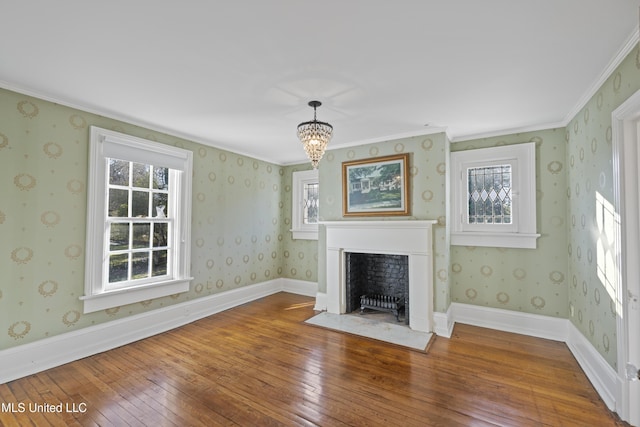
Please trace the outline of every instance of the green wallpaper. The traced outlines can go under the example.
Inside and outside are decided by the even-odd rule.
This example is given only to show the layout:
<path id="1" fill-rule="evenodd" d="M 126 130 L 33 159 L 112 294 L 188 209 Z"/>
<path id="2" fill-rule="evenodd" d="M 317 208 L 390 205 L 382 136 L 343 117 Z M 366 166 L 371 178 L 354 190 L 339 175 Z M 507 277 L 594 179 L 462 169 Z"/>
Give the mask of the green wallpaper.
<path id="1" fill-rule="evenodd" d="M 451 246 L 451 274 L 452 300 L 458 302 L 557 317 L 567 317 L 568 310 L 567 299 L 567 256 L 566 249 L 567 227 L 565 218 L 566 212 L 566 182 L 564 130 L 558 129 L 454 143 L 450 151 L 457 151 L 529 142 L 536 142 L 537 232 L 542 236 L 537 240 L 537 249 L 521 249 Z"/>
<path id="2" fill-rule="evenodd" d="M 606 250 L 612 240 L 598 224 L 596 195 L 600 194 L 608 203 L 613 203 L 613 181 L 611 113 L 630 96 L 640 89 L 640 53 L 636 47 L 620 65 L 586 105 L 567 126 L 566 132 L 568 184 L 566 194 L 568 199 L 567 218 L 569 229 L 569 237 L 566 249 L 569 259 L 568 267 L 569 303 L 575 314 L 569 318 L 613 367 L 617 369 L 616 322 L 615 294 L 611 287 L 606 287 L 598 274 L 598 266 L 603 264 L 603 252 L 597 251 L 600 243 Z"/>
<path id="3" fill-rule="evenodd" d="M 280 221 L 292 209 L 282 201 L 284 169 L 268 163 L 184 140 L 5 90 L 0 90 L 0 269 L 0 350 L 84 327 L 247 285 L 281 277 L 283 273 L 282 256 L 289 233 L 285 233 Z M 195 277 L 190 292 L 84 315 L 79 297 L 84 293 L 84 259 L 88 141 L 90 124 L 192 150 L 194 154 L 191 273 Z M 298 269 L 304 278 L 315 279 L 307 264 Z M 297 258 L 299 251 L 287 250 Z M 289 274 L 295 267 L 286 265 Z"/>
<path id="4" fill-rule="evenodd" d="M 448 141 L 444 133 L 408 138 L 359 146 L 353 148 L 330 150 L 321 161 L 319 169 L 320 181 L 320 216 L 323 221 L 343 220 L 342 211 L 342 162 L 401 153 L 411 153 L 409 172 L 411 183 L 410 191 L 411 217 L 387 217 L 391 220 L 405 220 L 410 219 L 429 220 L 434 219 L 439 222 L 434 228 L 434 310 L 439 311 L 446 311 L 450 304 L 449 277 L 449 257 L 448 242 L 445 230 L 446 222 L 446 170 L 448 155 Z M 323 272 L 326 267 L 323 256 L 326 249 L 321 235 L 319 243 L 319 270 L 318 287 L 321 292 L 326 292 L 326 282 Z M 349 220 L 375 220 L 386 219 L 383 217 L 363 217 L 359 218 L 349 217 Z"/>
<path id="5" fill-rule="evenodd" d="M 318 240 L 293 239 L 290 231 L 292 227 L 292 173 L 298 171 L 310 170 L 311 166 L 309 162 L 304 164 L 284 167 L 284 183 L 282 197 L 285 208 L 283 215 L 281 234 L 284 236 L 285 247 L 283 251 L 282 264 L 282 277 L 299 280 L 317 282 L 318 278 Z"/>

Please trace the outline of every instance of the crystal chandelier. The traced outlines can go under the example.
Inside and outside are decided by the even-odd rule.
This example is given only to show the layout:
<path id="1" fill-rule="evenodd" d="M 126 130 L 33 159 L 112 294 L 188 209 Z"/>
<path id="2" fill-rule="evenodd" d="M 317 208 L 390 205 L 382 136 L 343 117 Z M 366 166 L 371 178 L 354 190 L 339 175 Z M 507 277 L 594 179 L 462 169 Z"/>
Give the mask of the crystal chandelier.
<path id="1" fill-rule="evenodd" d="M 316 108 L 321 105 L 321 101 L 311 101 L 307 104 L 314 108 L 314 120 L 305 122 L 298 125 L 297 130 L 297 134 L 304 147 L 306 153 L 311 162 L 313 169 L 317 169 L 319 163 L 332 136 L 333 128 L 329 123 L 317 121 L 316 116 Z"/>

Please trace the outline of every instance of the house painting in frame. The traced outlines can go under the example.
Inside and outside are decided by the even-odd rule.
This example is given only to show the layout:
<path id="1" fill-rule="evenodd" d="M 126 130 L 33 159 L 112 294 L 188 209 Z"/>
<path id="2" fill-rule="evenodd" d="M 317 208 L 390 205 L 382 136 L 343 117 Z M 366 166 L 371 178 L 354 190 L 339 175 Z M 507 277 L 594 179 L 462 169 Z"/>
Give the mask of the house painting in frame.
<path id="1" fill-rule="evenodd" d="M 343 192 L 343 216 L 395 216 L 409 215 L 409 194 L 408 167 L 409 153 L 382 157 L 344 162 L 342 164 Z"/>

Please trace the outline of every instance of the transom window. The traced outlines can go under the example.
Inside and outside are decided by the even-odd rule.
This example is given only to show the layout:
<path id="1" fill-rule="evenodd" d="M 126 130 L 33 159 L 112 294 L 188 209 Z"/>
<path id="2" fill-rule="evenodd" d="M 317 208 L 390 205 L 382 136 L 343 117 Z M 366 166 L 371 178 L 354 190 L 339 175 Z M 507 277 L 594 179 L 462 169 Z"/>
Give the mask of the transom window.
<path id="1" fill-rule="evenodd" d="M 191 278 L 189 274 L 192 156 L 190 151 L 99 128 L 91 127 L 87 221 L 87 237 L 85 265 L 85 294 L 82 298 L 85 313 L 188 291 Z"/>

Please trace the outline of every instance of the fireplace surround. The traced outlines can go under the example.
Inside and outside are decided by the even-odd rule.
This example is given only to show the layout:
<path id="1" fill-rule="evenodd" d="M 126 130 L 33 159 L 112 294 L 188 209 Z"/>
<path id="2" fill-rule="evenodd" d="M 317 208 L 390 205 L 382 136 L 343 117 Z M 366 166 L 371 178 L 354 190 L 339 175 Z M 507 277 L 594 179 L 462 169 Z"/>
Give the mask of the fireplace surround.
<path id="1" fill-rule="evenodd" d="M 430 220 L 410 220 L 404 221 L 390 220 L 388 221 L 330 221 L 321 223 L 326 230 L 326 309 L 328 313 L 341 314 L 346 313 L 347 302 L 346 281 L 346 253 L 357 253 L 403 255 L 408 257 L 409 273 L 409 306 L 407 311 L 409 315 L 409 327 L 414 330 L 425 332 L 433 332 L 433 259 L 432 226 L 437 222 Z"/>

